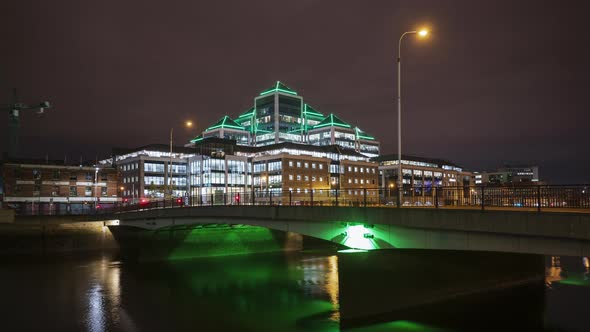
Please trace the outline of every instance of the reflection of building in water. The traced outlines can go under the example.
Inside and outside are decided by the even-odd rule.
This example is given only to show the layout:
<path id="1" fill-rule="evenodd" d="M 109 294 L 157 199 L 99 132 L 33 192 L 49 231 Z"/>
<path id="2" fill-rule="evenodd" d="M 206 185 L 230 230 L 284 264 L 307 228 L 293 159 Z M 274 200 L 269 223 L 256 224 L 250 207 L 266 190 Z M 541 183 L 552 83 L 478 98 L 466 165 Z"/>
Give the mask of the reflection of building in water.
<path id="1" fill-rule="evenodd" d="M 339 295 L 338 272 L 338 259 L 336 255 L 333 256 L 304 259 L 301 260 L 301 268 L 303 271 L 303 280 L 300 280 L 298 283 L 305 292 L 320 297 L 327 297 L 332 305 L 333 313 L 331 317 L 332 320 L 339 320 Z"/>
<path id="2" fill-rule="evenodd" d="M 546 284 L 550 286 L 553 282 L 557 282 L 563 280 L 560 256 L 552 256 L 551 259 L 551 267 L 547 269 L 546 270 L 545 280 Z"/>
<path id="3" fill-rule="evenodd" d="M 120 326 L 121 323 L 128 328 L 133 326 L 129 319 L 125 319 L 125 322 L 121 322 L 121 315 L 126 315 L 121 307 L 120 270 L 119 263 L 110 261 L 108 257 L 103 257 L 91 267 L 93 274 L 93 279 L 86 293 L 87 303 L 86 324 L 89 331 L 104 331 L 109 330 L 109 326 Z"/>

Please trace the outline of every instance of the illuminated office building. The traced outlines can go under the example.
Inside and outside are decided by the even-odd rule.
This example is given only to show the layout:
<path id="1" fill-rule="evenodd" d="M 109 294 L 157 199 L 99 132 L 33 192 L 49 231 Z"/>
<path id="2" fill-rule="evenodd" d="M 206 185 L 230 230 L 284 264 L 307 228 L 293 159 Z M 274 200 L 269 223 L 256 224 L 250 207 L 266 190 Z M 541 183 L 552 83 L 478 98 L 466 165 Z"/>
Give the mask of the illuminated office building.
<path id="1" fill-rule="evenodd" d="M 239 199 L 238 193 L 243 194 L 243 203 L 274 201 L 278 204 L 286 204 L 290 202 L 294 204 L 309 204 L 312 199 L 319 204 L 335 201 L 336 189 L 341 201 L 362 201 L 367 194 L 367 201 L 376 201 L 378 197 L 378 171 L 376 163 L 369 161 L 369 158 L 352 150 L 341 149 L 338 145 L 324 146 L 307 145 L 285 142 L 260 146 L 241 146 L 230 140 L 215 138 L 206 138 L 197 142 L 195 146 L 197 153 L 188 159 L 190 195 L 199 199 L 199 204 L 222 203 L 237 204 Z"/>
<path id="2" fill-rule="evenodd" d="M 376 139 L 359 128 L 345 122 L 333 114 L 325 115 L 316 110 L 311 106 L 305 103 L 303 98 L 297 92 L 280 82 L 276 82 L 272 87 L 261 92 L 253 101 L 253 106 L 232 120 L 229 116 L 225 116 L 216 123 L 206 129 L 191 141 L 193 145 L 206 138 L 213 137 L 235 140 L 237 145 L 256 146 L 256 147 L 286 142 L 320 146 L 337 145 L 344 149 L 356 151 L 368 157 L 374 157 L 379 155 L 379 143 Z"/>

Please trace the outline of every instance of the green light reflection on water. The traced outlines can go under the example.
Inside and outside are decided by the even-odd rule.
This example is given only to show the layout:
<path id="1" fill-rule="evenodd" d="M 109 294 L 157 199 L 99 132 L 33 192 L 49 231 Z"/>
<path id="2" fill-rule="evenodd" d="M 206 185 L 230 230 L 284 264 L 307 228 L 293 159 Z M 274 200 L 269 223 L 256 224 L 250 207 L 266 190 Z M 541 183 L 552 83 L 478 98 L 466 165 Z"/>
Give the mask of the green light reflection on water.
<path id="1" fill-rule="evenodd" d="M 409 331 L 436 332 L 442 332 L 449 331 L 444 329 L 433 326 L 428 325 L 413 321 L 403 320 L 394 321 L 385 323 L 371 325 L 366 327 L 348 329 L 345 331 L 358 332 L 370 332 L 390 331 L 402 332 Z"/>

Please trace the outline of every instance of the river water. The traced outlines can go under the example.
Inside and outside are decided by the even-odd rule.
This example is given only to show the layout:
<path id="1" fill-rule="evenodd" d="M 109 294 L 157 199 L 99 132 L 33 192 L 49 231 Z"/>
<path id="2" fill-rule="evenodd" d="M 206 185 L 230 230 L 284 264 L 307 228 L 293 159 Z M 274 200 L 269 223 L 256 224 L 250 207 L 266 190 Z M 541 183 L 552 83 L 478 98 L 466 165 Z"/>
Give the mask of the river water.
<path id="1" fill-rule="evenodd" d="M 156 263 L 139 263 L 122 261 L 115 252 L 80 256 L 63 256 L 5 259 L 0 268 L 0 307 L 2 315 L 0 331 L 289 331 L 339 331 L 339 314 L 338 256 L 335 251 L 323 250 L 208 258 Z M 533 326 L 536 330 L 555 331 L 587 331 L 590 314 L 590 282 L 588 278 L 588 261 L 574 257 L 546 257 L 546 284 L 542 290 L 545 301 L 541 319 L 543 327 Z M 430 331 L 485 330 L 486 323 L 455 324 L 456 317 L 433 324 L 427 312 L 416 319 L 376 323 L 348 330 L 355 331 Z M 496 310 L 481 306 L 482 316 L 494 316 Z M 538 299 L 532 296 L 529 305 L 536 308 Z M 507 298 L 504 309 L 510 307 L 511 301 Z M 512 330 L 510 323 L 502 330 Z"/>

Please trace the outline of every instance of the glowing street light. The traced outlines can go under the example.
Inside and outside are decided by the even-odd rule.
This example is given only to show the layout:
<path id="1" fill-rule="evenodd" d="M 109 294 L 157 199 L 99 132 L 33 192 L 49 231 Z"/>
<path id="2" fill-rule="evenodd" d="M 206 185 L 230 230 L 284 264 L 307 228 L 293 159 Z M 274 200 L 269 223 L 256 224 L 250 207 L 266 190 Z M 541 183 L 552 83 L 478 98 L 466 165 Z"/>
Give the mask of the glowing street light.
<path id="1" fill-rule="evenodd" d="M 402 41 L 405 36 L 409 34 L 417 34 L 420 38 L 425 38 L 430 32 L 426 29 L 422 29 L 418 31 L 409 31 L 405 32 L 400 36 L 398 44 L 397 71 L 397 91 L 398 99 L 397 97 L 398 119 L 398 187 L 397 206 L 401 208 L 401 196 L 403 188 L 401 156 L 402 152 L 401 145 L 401 49 Z"/>
<path id="2" fill-rule="evenodd" d="M 173 155 L 173 127 L 171 127 L 170 132 L 170 140 L 169 145 L 170 149 L 169 154 L 170 152 L 169 161 L 169 170 L 166 166 L 165 173 L 165 186 L 167 193 L 164 194 L 164 199 L 166 199 L 166 195 L 169 194 L 171 199 L 173 190 L 172 188 L 173 180 L 172 182 L 173 176 L 172 178 L 173 173 L 172 169 L 173 161 L 172 163 Z M 193 126 L 193 122 L 191 120 L 187 120 L 183 123 L 185 128 L 190 128 Z"/>

